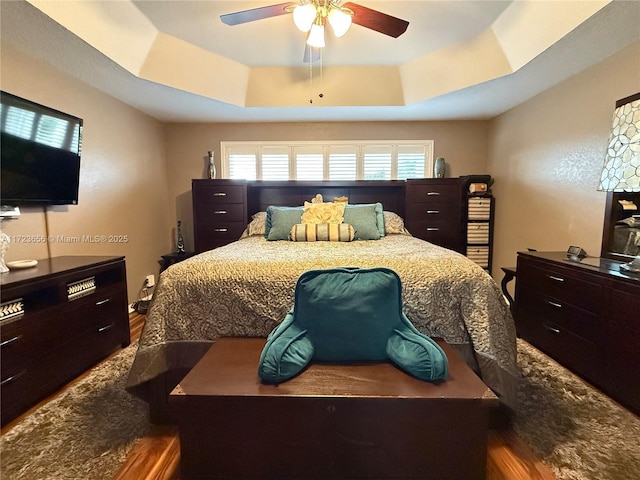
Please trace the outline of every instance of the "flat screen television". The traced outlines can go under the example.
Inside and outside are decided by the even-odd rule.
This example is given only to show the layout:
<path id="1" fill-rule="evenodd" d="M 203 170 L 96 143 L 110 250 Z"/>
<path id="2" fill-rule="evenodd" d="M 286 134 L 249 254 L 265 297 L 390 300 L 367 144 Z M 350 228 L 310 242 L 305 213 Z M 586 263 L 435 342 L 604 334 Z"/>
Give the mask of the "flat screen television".
<path id="1" fill-rule="evenodd" d="M 74 205 L 78 203 L 82 132 L 83 121 L 79 118 L 2 91 L 0 95 L 0 128 L 1 132 L 0 185 L 0 204 L 12 206 L 47 205 Z"/>

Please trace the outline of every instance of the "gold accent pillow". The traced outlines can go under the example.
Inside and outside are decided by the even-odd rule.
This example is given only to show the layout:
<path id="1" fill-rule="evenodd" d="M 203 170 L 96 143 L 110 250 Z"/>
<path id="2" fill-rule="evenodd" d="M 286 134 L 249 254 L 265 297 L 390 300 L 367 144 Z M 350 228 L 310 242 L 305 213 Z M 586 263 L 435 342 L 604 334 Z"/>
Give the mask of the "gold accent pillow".
<path id="1" fill-rule="evenodd" d="M 343 223 L 337 224 L 319 223 L 317 224 L 298 224 L 293 226 L 290 232 L 289 237 L 290 241 L 301 242 L 330 241 L 349 242 L 353 240 L 355 235 L 354 228 L 349 224 Z"/>
<path id="2" fill-rule="evenodd" d="M 345 204 L 341 203 L 311 203 L 305 201 L 304 207 L 304 211 L 301 217 L 301 223 L 306 224 L 318 224 L 322 223 L 335 224 L 339 224 L 343 222 L 343 218 L 345 208 Z"/>

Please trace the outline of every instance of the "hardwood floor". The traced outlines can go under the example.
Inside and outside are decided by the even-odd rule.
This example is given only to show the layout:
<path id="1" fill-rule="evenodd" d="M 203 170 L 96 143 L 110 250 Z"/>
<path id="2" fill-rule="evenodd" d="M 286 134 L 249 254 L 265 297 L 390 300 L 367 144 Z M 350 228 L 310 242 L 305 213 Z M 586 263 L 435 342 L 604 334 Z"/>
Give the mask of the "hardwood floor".
<path id="1" fill-rule="evenodd" d="M 154 426 L 150 433 L 139 441 L 129 454 L 126 461 L 112 480 L 181 480 L 179 472 L 180 455 L 179 438 L 177 428 L 172 426 Z M 517 436 L 511 428 L 489 431 L 486 474 L 486 480 L 557 480 L 552 471 L 531 453 L 529 449 Z M 134 313 L 130 315 L 131 337 L 132 342 L 139 339 L 146 318 L 142 315 Z M 61 390 L 2 428 L 2 433 L 10 429 L 37 408 L 79 381 L 84 375 L 76 379 Z"/>

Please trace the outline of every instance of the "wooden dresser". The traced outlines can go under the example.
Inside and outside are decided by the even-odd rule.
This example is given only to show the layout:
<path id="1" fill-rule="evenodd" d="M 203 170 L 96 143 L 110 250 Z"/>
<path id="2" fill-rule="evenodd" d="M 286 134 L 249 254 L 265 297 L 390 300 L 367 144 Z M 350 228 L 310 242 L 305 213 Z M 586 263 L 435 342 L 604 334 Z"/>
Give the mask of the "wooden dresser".
<path id="1" fill-rule="evenodd" d="M 601 389 L 636 413 L 640 413 L 640 277 L 620 273 L 618 262 L 596 257 L 586 257 L 579 261 L 568 259 L 564 252 L 522 252 L 518 254 L 515 311 L 516 328 L 520 336 Z"/>
<path id="2" fill-rule="evenodd" d="M 194 233 L 195 253 L 200 253 L 229 243 L 239 238 L 247 224 L 247 182 L 243 181 L 223 180 L 192 180 L 192 192 L 194 223 Z"/>
<path id="3" fill-rule="evenodd" d="M 462 220 L 462 195 L 460 183 L 458 178 L 407 180 L 406 187 L 405 226 L 416 237 L 459 252 L 465 254 L 465 249 Z"/>
<path id="4" fill-rule="evenodd" d="M 40 260 L 36 267 L 8 272 L 0 277 L 2 288 L 2 307 L 0 324 L 1 374 L 1 412 L 3 425 L 14 418 L 117 349 L 130 344 L 130 332 L 128 318 L 125 261 L 122 257 L 66 256 Z"/>

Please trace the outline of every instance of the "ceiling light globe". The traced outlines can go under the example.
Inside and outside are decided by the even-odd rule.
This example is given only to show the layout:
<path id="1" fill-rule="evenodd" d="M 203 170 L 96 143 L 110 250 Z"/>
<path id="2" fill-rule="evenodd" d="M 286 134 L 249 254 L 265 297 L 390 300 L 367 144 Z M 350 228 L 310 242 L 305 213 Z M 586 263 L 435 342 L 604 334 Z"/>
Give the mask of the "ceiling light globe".
<path id="1" fill-rule="evenodd" d="M 337 8 L 330 9 L 328 16 L 328 20 L 333 30 L 336 37 L 340 37 L 344 35 L 349 29 L 351 25 L 352 21 L 352 16 Z"/>
<path id="2" fill-rule="evenodd" d="M 306 43 L 310 46 L 318 48 L 322 48 L 325 47 L 324 26 L 318 23 L 314 23 L 311 28 Z"/>
<path id="3" fill-rule="evenodd" d="M 314 21 L 316 17 L 316 9 L 314 5 L 308 2 L 307 4 L 296 6 L 293 12 L 293 19 L 295 24 L 298 29 L 304 32 L 308 32 L 311 28 Z"/>

